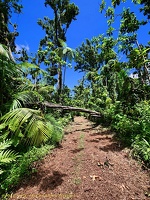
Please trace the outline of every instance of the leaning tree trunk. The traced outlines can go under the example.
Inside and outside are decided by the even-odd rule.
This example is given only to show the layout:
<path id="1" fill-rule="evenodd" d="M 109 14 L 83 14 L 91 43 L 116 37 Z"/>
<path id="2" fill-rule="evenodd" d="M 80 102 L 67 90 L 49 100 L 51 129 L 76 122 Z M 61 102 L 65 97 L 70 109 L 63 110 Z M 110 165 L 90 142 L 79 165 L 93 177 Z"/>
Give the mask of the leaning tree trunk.
<path id="1" fill-rule="evenodd" d="M 88 113 L 92 116 L 99 117 L 101 116 L 101 113 L 93 110 L 82 108 L 79 107 L 65 106 L 58 104 L 56 104 L 48 102 L 45 102 L 41 103 L 37 103 L 41 105 L 42 103 L 42 107 L 46 107 L 56 109 L 66 110 L 75 111 Z"/>

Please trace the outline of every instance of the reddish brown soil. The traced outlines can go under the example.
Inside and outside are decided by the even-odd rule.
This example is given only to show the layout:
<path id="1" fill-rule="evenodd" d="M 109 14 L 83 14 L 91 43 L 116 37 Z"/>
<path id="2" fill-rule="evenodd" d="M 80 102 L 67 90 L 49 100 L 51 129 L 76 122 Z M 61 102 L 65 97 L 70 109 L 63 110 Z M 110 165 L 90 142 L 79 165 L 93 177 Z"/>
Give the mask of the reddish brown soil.
<path id="1" fill-rule="evenodd" d="M 54 150 L 41 161 L 37 163 L 37 173 L 31 175 L 31 177 L 24 180 L 16 192 L 9 198 L 12 200 L 20 199 L 19 200 L 60 200 L 64 199 L 75 200 L 145 200 L 150 198 L 144 194 L 150 190 L 150 179 L 147 171 L 143 171 L 138 163 L 129 157 L 129 151 L 120 147 L 120 146 L 113 138 L 113 134 L 109 130 L 105 129 L 100 126 L 96 126 L 84 118 L 82 117 L 76 117 L 74 122 L 67 127 L 65 136 L 60 147 Z"/>

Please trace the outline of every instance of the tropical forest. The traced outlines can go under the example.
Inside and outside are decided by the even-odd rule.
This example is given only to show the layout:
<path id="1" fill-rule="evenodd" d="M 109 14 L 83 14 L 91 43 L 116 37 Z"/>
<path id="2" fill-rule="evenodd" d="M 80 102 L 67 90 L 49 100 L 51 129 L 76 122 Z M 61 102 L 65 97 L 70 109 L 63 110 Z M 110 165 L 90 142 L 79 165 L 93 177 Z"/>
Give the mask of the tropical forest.
<path id="1" fill-rule="evenodd" d="M 72 24 L 76 23 L 81 13 L 77 1 L 65 0 L 48 0 L 38 1 L 35 6 L 43 6 L 51 15 L 46 17 L 43 12 L 43 18 L 37 18 L 36 23 L 44 36 L 39 39 L 37 51 L 31 53 L 24 47 L 18 49 L 16 41 L 20 36 L 18 25 L 13 20 L 13 14 L 22 15 L 26 5 L 20 0 L 0 0 L 0 199 L 5 200 L 38 200 L 60 199 L 85 200 L 145 200 L 150 199 L 150 0 L 97 0 L 97 14 L 105 18 L 107 28 L 103 32 L 84 39 L 75 49 L 68 45 L 68 37 Z M 82 74 L 77 83 L 72 89 L 67 83 L 67 69 L 72 70 L 74 74 Z M 71 75 L 68 79 L 73 80 L 75 76 Z M 128 1 L 132 7 L 125 6 Z M 81 34 L 78 29 L 74 34 Z M 30 15 L 34 14 L 34 10 L 31 10 Z M 143 43 L 141 37 L 145 39 Z"/>

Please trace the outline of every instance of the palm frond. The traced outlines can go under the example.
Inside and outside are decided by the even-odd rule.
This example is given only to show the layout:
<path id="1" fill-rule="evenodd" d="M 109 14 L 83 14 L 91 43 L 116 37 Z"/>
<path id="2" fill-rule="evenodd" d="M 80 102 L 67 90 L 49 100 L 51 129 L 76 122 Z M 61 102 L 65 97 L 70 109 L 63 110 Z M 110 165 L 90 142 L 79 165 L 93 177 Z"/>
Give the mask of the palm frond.
<path id="1" fill-rule="evenodd" d="M 24 107 L 29 104 L 35 104 L 35 102 L 37 102 L 42 101 L 42 97 L 38 92 L 34 91 L 22 91 L 24 92 L 17 93 L 14 97 L 14 98 L 13 102 L 11 106 L 11 110 L 13 110 L 17 108 L 20 108 L 24 106 Z"/>
<path id="2" fill-rule="evenodd" d="M 29 70 L 32 69 L 38 69 L 40 68 L 36 65 L 28 62 L 24 62 L 20 64 L 19 64 L 22 68 L 23 71 L 28 71 L 29 68 Z"/>
<path id="3" fill-rule="evenodd" d="M 28 79 L 23 77 L 24 78 L 20 78 L 21 83 L 18 88 L 19 91 L 30 91 L 28 90 L 33 91 L 34 84 L 33 84 L 31 80 Z"/>
<path id="4" fill-rule="evenodd" d="M 28 140 L 27 140 L 30 144 L 35 145 L 33 144 L 39 145 L 44 142 L 45 142 L 49 139 L 50 139 L 53 132 L 53 126 L 51 125 L 52 126 L 47 126 L 47 123 L 39 119 L 38 121 L 34 116 L 31 121 L 30 121 L 26 130 L 26 132 L 28 135 Z"/>
<path id="5" fill-rule="evenodd" d="M 12 104 L 10 108 L 10 110 L 13 110 L 17 108 L 21 108 L 22 106 L 21 102 L 17 99 L 14 99 Z"/>
<path id="6" fill-rule="evenodd" d="M 7 163 L 9 163 L 15 160 L 17 156 L 17 155 L 14 151 L 10 150 L 6 150 L 4 151 L 0 151 L 0 165 Z"/>
<path id="7" fill-rule="evenodd" d="M 4 129 L 6 126 L 6 125 L 7 124 L 3 123 L 1 124 L 0 125 L 0 131 Z"/>
<path id="8" fill-rule="evenodd" d="M 54 87 L 49 85 L 45 86 L 43 86 L 39 87 L 38 91 L 40 95 L 41 94 L 43 97 L 44 98 L 48 99 L 47 98 L 47 97 L 51 97 L 52 92 L 54 92 Z"/>
<path id="9" fill-rule="evenodd" d="M 0 165 L 2 165 L 8 163 L 9 163 L 15 160 L 18 155 L 13 150 L 7 149 L 11 146 L 12 142 L 11 140 L 5 140 L 1 142 L 0 143 Z M 3 172 L 0 168 L 0 173 L 4 173 Z"/>
<path id="10" fill-rule="evenodd" d="M 9 55 L 7 50 L 6 50 L 2 44 L 0 44 L 0 55 L 4 56 L 9 59 Z"/>
<path id="11" fill-rule="evenodd" d="M 19 135 L 21 131 L 24 136 L 24 141 L 34 145 L 38 145 L 43 142 L 44 142 L 50 138 L 52 133 L 52 130 L 47 126 L 47 122 L 42 114 L 39 110 L 35 110 L 27 108 L 19 108 L 14 110 L 13 110 L 3 116 L 2 119 L 8 126 L 11 131 L 13 132 L 15 137 L 19 136 Z"/>
<path id="12" fill-rule="evenodd" d="M 21 70 L 22 72 L 26 74 L 26 75 L 31 74 L 31 75 L 36 73 L 37 74 L 47 75 L 47 72 L 44 70 L 40 69 L 40 67 L 32 63 L 26 62 L 24 62 L 18 65 L 21 66 L 22 69 Z"/>
<path id="13" fill-rule="evenodd" d="M 4 150 L 10 147 L 12 143 L 10 140 L 5 140 L 2 142 L 0 142 L 0 151 L 3 150 Z"/>

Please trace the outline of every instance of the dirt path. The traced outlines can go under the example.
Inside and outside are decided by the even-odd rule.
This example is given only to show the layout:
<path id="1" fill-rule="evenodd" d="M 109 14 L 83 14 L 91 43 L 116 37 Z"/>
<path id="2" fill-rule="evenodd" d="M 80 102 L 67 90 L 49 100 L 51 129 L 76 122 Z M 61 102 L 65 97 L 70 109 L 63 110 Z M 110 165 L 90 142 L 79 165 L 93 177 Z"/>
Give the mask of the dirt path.
<path id="1" fill-rule="evenodd" d="M 65 199 L 74 200 L 143 200 L 150 199 L 144 195 L 150 188 L 150 180 L 148 174 L 144 171 L 142 171 L 139 165 L 133 160 L 129 158 L 127 150 L 121 148 L 113 139 L 113 134 L 99 126 L 95 127 L 91 122 L 82 117 L 76 117 L 74 122 L 67 127 L 65 137 L 60 147 L 54 150 L 52 154 L 47 155 L 39 164 L 37 173 L 32 175 L 29 179 L 23 181 L 18 190 L 13 195 L 11 199 L 15 200 L 19 199 L 20 200 L 59 200 Z"/>

